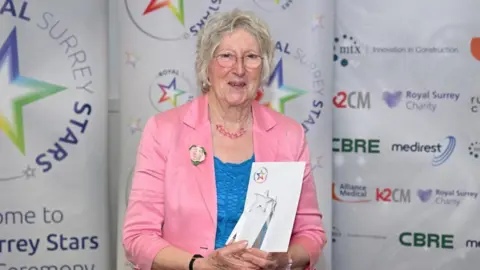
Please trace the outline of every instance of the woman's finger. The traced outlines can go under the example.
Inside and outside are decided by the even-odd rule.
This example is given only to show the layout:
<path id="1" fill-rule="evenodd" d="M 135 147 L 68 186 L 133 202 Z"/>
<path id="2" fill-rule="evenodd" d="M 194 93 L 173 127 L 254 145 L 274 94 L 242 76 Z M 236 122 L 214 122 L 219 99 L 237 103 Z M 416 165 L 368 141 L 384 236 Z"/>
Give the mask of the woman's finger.
<path id="1" fill-rule="evenodd" d="M 242 254 L 242 258 L 246 261 L 251 263 L 257 266 L 262 269 L 268 269 L 273 267 L 274 266 L 274 262 L 269 260 L 264 257 L 266 255 L 262 254 L 261 255 L 263 256 L 257 256 L 254 254 L 250 252 L 246 252 Z"/>
<path id="2" fill-rule="evenodd" d="M 247 241 L 238 241 L 224 247 L 218 250 L 219 255 L 223 256 L 227 256 L 231 254 L 234 254 L 240 252 L 245 251 L 248 243 Z"/>

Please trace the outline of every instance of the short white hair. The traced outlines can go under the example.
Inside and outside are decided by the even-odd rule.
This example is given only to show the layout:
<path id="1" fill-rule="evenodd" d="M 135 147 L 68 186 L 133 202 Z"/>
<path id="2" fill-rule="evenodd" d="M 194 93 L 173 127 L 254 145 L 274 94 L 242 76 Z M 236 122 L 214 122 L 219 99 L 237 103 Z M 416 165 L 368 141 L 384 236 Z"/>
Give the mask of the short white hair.
<path id="1" fill-rule="evenodd" d="M 201 88 L 203 93 L 207 93 L 209 89 L 208 72 L 208 67 L 210 62 L 213 58 L 214 52 L 219 45 L 225 33 L 230 33 L 240 28 L 245 30 L 255 37 L 259 45 L 262 58 L 261 85 L 266 83 L 272 70 L 275 45 L 270 32 L 268 25 L 251 11 L 244 11 L 236 9 L 226 12 L 219 12 L 212 15 L 207 21 L 199 33 L 197 43 L 195 68 L 197 76 L 197 85 Z"/>

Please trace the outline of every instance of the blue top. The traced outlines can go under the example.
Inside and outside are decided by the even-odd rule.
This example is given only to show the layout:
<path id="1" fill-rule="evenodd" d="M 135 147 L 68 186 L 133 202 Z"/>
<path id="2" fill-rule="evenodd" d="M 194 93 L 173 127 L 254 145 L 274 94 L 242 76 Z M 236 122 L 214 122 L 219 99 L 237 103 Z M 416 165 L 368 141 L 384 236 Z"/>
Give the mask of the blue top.
<path id="1" fill-rule="evenodd" d="M 252 163 L 254 162 L 254 155 L 251 158 L 238 164 L 234 163 L 225 163 L 216 157 L 214 157 L 214 162 L 217 196 L 217 226 L 215 242 L 215 249 L 217 249 L 225 246 L 227 240 L 233 230 L 243 211 L 248 187 Z"/>

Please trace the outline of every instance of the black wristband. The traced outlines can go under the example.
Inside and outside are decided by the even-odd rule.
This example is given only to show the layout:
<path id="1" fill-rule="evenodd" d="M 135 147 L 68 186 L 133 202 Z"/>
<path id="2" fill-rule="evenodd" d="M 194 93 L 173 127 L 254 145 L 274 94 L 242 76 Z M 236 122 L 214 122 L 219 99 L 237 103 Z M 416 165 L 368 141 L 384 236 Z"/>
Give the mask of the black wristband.
<path id="1" fill-rule="evenodd" d="M 193 265 L 196 259 L 199 258 L 204 258 L 203 256 L 199 254 L 195 254 L 190 261 L 189 266 L 189 270 L 193 270 Z"/>

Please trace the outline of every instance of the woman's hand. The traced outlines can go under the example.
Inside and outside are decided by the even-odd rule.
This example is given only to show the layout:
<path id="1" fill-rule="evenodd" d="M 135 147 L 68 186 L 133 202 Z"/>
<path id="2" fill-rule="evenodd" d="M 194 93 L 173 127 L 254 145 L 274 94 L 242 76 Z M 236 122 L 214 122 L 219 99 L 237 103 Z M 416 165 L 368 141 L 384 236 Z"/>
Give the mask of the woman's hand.
<path id="1" fill-rule="evenodd" d="M 243 258 L 247 261 L 255 265 L 261 269 L 268 269 L 283 270 L 288 269 L 289 264 L 291 264 L 291 260 L 289 254 L 285 252 L 271 253 L 265 252 L 261 250 L 254 248 L 250 248 L 243 254 Z"/>
<path id="2" fill-rule="evenodd" d="M 226 270 L 230 270 L 253 269 L 260 270 L 261 268 L 252 263 L 245 260 L 242 255 L 246 253 L 247 242 L 243 241 L 239 241 L 228 245 L 222 248 L 218 249 L 213 252 L 206 258 L 202 259 L 198 259 L 195 261 L 193 269 L 198 270 Z"/>

